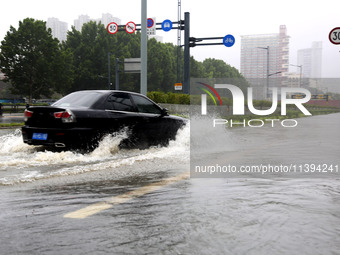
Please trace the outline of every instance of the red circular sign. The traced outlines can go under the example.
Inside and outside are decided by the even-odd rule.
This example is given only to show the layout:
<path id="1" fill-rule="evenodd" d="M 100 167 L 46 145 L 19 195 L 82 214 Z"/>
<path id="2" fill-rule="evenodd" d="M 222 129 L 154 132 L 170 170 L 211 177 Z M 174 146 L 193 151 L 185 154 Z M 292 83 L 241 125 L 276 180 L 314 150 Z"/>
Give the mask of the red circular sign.
<path id="1" fill-rule="evenodd" d="M 329 39 L 331 43 L 336 44 L 340 44 L 340 27 L 337 27 L 332 30 L 331 31 L 329 34 Z"/>
<path id="2" fill-rule="evenodd" d="M 111 34 L 113 34 L 117 33 L 119 28 L 117 24 L 118 23 L 112 22 L 110 23 L 109 23 L 107 27 L 107 31 Z"/>
<path id="3" fill-rule="evenodd" d="M 136 24 L 133 22 L 131 21 L 127 23 L 125 27 L 126 32 L 130 34 L 134 33 L 136 30 Z"/>

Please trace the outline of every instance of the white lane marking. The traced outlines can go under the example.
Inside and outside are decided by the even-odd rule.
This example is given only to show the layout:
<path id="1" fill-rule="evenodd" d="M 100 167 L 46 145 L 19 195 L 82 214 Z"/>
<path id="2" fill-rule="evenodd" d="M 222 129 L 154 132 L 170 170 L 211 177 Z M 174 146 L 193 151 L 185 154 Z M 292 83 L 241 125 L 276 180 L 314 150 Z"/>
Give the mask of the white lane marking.
<path id="1" fill-rule="evenodd" d="M 152 192 L 162 188 L 163 187 L 190 177 L 190 172 L 188 172 L 169 178 L 165 179 L 161 181 L 150 184 L 129 192 L 111 198 L 105 201 L 93 204 L 86 207 L 73 212 L 68 213 L 63 216 L 64 218 L 83 219 L 110 208 L 118 204 L 124 203 L 134 198 L 136 198 Z"/>

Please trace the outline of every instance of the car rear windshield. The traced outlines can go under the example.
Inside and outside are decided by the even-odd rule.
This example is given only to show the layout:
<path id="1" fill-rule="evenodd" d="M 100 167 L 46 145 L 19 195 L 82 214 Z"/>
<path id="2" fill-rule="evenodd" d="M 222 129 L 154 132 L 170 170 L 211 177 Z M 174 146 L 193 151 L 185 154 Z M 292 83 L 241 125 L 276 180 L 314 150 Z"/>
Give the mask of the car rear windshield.
<path id="1" fill-rule="evenodd" d="M 62 98 L 53 104 L 52 106 L 62 107 L 79 108 L 90 108 L 94 103 L 98 101 L 102 94 L 97 92 L 77 92 L 70 94 Z"/>

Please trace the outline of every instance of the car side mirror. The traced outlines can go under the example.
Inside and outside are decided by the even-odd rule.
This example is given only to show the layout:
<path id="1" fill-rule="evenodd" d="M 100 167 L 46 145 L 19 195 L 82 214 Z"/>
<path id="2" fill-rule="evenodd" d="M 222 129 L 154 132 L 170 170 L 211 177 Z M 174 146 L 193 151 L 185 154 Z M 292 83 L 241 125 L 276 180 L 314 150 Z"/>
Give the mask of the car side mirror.
<path id="1" fill-rule="evenodd" d="M 161 112 L 161 116 L 168 116 L 169 114 L 168 113 L 168 109 L 164 108 L 162 108 Z"/>

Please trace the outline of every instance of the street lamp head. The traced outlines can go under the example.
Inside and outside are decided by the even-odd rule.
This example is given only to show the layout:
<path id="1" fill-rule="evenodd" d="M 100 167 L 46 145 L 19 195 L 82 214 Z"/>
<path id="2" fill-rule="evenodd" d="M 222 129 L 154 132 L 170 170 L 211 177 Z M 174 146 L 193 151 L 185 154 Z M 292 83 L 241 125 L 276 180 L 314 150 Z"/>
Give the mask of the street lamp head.
<path id="1" fill-rule="evenodd" d="M 262 49 L 269 50 L 269 46 L 265 47 L 258 47 L 256 48 Z"/>
<path id="2" fill-rule="evenodd" d="M 296 65 L 290 64 L 290 66 L 294 66 L 297 67 L 302 68 L 302 65 Z"/>
<path id="3" fill-rule="evenodd" d="M 267 75 L 269 76 L 275 75 L 281 73 L 282 73 L 282 71 L 280 71 L 270 74 Z"/>

